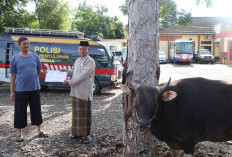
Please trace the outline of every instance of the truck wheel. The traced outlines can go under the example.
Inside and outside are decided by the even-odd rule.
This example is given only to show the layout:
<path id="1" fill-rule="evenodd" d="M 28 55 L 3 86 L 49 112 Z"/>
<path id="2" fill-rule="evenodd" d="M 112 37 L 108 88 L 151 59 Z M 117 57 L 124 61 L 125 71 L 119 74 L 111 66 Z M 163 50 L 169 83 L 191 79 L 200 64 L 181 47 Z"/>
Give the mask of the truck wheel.
<path id="1" fill-rule="evenodd" d="M 100 92 L 100 87 L 99 83 L 95 78 L 94 81 L 93 92 L 94 96 L 95 94 L 99 94 Z"/>

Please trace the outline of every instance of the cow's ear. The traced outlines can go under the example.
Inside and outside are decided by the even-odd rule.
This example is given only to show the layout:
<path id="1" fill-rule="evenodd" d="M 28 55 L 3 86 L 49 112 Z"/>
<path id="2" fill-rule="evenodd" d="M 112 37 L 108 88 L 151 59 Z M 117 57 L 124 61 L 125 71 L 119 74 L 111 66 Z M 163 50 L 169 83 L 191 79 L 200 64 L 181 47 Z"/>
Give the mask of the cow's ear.
<path id="1" fill-rule="evenodd" d="M 119 85 L 121 86 L 121 90 L 127 94 L 127 95 L 131 95 L 132 91 L 131 90 L 129 87 L 123 84 Z"/>
<path id="2" fill-rule="evenodd" d="M 170 101 L 176 98 L 177 94 L 176 92 L 172 91 L 167 91 L 163 93 L 163 99 L 161 100 L 166 101 Z"/>

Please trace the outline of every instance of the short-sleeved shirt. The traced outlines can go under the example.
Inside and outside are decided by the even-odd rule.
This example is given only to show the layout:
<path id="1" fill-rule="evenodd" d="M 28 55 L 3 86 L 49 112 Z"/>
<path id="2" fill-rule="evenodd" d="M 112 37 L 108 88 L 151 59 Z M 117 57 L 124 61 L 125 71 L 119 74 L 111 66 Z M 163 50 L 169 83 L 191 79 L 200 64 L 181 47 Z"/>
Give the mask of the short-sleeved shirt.
<path id="1" fill-rule="evenodd" d="M 30 91 L 38 90 L 41 88 L 39 82 L 38 71 L 41 70 L 41 63 L 37 54 L 33 53 L 30 53 L 30 55 L 26 57 L 21 56 L 20 54 L 14 55 L 11 59 L 10 69 L 10 73 L 14 73 L 16 74 L 15 91 L 19 92 Z"/>

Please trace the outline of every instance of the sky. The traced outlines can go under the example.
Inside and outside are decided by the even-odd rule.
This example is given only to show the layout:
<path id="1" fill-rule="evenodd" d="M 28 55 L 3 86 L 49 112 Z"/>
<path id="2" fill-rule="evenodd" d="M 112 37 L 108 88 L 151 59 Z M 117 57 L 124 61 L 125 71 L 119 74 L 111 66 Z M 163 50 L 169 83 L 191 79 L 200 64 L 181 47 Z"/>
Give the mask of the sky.
<path id="1" fill-rule="evenodd" d="M 232 0 L 212 0 L 212 4 L 213 3 L 211 7 L 207 8 L 203 5 L 202 4 L 198 6 L 196 4 L 196 0 L 175 0 L 175 1 L 177 4 L 177 6 L 179 9 L 182 8 L 186 11 L 189 12 L 191 12 L 193 17 L 217 17 L 221 16 L 226 17 L 232 17 Z"/>
<path id="2" fill-rule="evenodd" d="M 187 12 L 191 12 L 193 17 L 217 17 L 219 16 L 232 17 L 232 0 L 212 0 L 213 4 L 213 6 L 209 8 L 207 8 L 203 5 L 202 4 L 198 6 L 196 4 L 196 0 L 174 0 L 177 4 L 178 9 L 183 9 Z M 88 6 L 89 5 L 93 6 L 98 5 L 105 5 L 108 10 L 108 14 L 106 15 L 113 16 L 118 16 L 120 21 L 122 21 L 124 25 L 127 24 L 128 21 L 127 16 L 123 16 L 122 12 L 120 11 L 119 6 L 120 6 L 125 3 L 125 0 L 86 0 Z M 63 0 L 69 2 L 71 8 L 77 8 L 79 3 L 84 1 L 82 0 Z M 34 7 L 29 7 L 32 8 Z"/>

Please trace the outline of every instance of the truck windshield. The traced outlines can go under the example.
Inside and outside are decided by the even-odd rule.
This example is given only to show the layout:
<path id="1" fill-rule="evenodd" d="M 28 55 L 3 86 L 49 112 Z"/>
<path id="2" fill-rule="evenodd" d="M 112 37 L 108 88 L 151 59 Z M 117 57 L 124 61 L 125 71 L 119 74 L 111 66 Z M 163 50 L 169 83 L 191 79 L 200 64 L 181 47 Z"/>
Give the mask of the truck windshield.
<path id="1" fill-rule="evenodd" d="M 179 42 L 181 43 L 176 43 L 176 53 L 179 54 L 189 54 L 193 53 L 193 43 L 189 42 Z"/>
<path id="2" fill-rule="evenodd" d="M 120 51 L 117 51 L 113 53 L 115 54 L 113 55 L 118 56 L 122 56 L 124 54 Z"/>
<path id="3" fill-rule="evenodd" d="M 167 54 L 163 51 L 159 51 L 159 55 L 164 55 Z"/>
<path id="4" fill-rule="evenodd" d="M 199 51 L 200 54 L 211 54 L 210 51 Z"/>
<path id="5" fill-rule="evenodd" d="M 105 47 L 108 53 L 110 58 L 112 58 L 112 56 L 114 56 L 111 50 L 106 47 Z"/>

